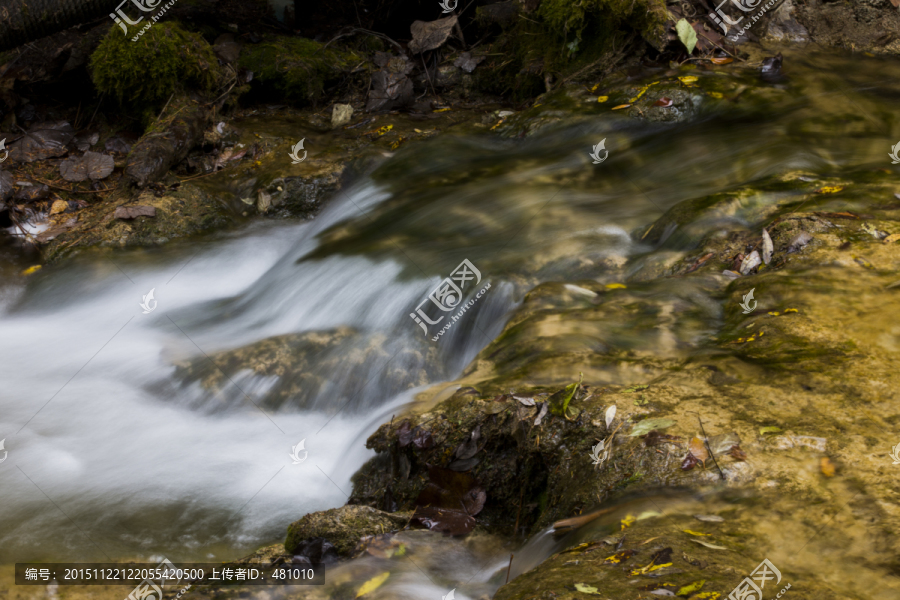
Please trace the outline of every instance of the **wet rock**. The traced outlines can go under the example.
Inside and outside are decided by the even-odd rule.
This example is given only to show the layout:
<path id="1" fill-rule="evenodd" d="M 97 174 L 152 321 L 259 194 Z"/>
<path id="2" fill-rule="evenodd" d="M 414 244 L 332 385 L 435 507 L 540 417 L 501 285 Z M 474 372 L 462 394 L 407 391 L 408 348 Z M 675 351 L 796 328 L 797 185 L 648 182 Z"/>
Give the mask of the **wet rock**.
<path id="1" fill-rule="evenodd" d="M 406 525 L 409 515 L 387 513 L 367 506 L 348 505 L 342 507 L 308 514 L 289 526 L 284 546 L 287 553 L 298 554 L 301 550 L 317 546 L 324 547 L 325 539 L 332 546 L 337 555 L 344 557 L 349 556 L 363 537 L 399 530 Z"/>
<path id="2" fill-rule="evenodd" d="M 768 41 L 781 42 L 804 43 L 809 41 L 809 31 L 795 19 L 795 7 L 792 0 L 786 0 L 778 6 L 769 22 L 767 31 L 764 39 Z"/>
<path id="3" fill-rule="evenodd" d="M 350 122 L 353 112 L 352 106 L 348 104 L 335 104 L 333 108 L 331 126 L 335 128 L 341 127 Z"/>

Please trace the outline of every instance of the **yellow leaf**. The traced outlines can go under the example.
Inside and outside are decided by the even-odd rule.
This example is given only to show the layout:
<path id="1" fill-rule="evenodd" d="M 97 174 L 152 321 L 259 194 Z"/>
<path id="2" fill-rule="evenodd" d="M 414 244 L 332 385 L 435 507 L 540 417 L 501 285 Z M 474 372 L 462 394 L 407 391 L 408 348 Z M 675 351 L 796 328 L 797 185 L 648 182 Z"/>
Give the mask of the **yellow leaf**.
<path id="1" fill-rule="evenodd" d="M 355 597 L 358 598 L 375 590 L 381 586 L 386 581 L 390 575 L 390 572 L 384 572 L 370 579 L 363 584 L 358 591 Z"/>
<path id="2" fill-rule="evenodd" d="M 21 275 L 26 276 L 32 274 L 42 268 L 42 265 L 35 265 L 21 272 Z"/>
<path id="3" fill-rule="evenodd" d="M 613 284 L 607 284 L 604 286 L 608 289 L 628 289 L 626 288 L 628 287 L 623 284 L 615 283 L 611 283 Z"/>
<path id="4" fill-rule="evenodd" d="M 617 110 L 627 108 L 631 106 L 631 104 L 624 104 L 613 107 L 611 110 Z"/>
<path id="5" fill-rule="evenodd" d="M 68 203 L 64 200 L 57 200 L 53 202 L 51 207 L 50 214 L 53 215 L 58 214 L 64 212 L 68 209 Z"/>
<path id="6" fill-rule="evenodd" d="M 644 86 L 640 88 L 638 94 L 633 98 L 629 100 L 630 103 L 634 103 L 644 95 L 648 89 L 652 86 L 660 83 L 658 80 L 657 82 L 653 82 Z"/>
<path id="7" fill-rule="evenodd" d="M 676 594 L 676 596 L 688 595 L 694 592 L 699 591 L 703 586 L 706 580 L 701 580 L 694 582 L 680 588 Z"/>
<path id="8" fill-rule="evenodd" d="M 632 525 L 636 520 L 635 516 L 628 514 L 625 518 L 621 520 L 621 529 L 623 530 Z"/>
<path id="9" fill-rule="evenodd" d="M 597 98 L 597 102 L 600 103 L 604 103 L 608 101 L 609 97 L 610 96 L 598 96 Z"/>
<path id="10" fill-rule="evenodd" d="M 702 592 L 702 593 L 692 596 L 690 600 L 717 600 L 722 595 L 718 592 Z"/>
<path id="11" fill-rule="evenodd" d="M 414 128 L 414 132 L 418 133 L 422 133 L 422 131 L 416 128 Z"/>
<path id="12" fill-rule="evenodd" d="M 443 108 L 434 110 L 435 113 L 442 112 L 450 111 L 452 109 L 448 107 L 449 108 Z"/>
<path id="13" fill-rule="evenodd" d="M 715 98 L 720 99 L 724 98 L 723 94 L 722 94 L 718 92 L 708 92 L 708 95 Z"/>
<path id="14" fill-rule="evenodd" d="M 494 130 L 501 125 L 504 121 L 504 119 L 501 119 L 498 123 L 491 127 L 491 130 Z"/>
<path id="15" fill-rule="evenodd" d="M 600 83 L 597 83 L 592 87 L 590 91 L 593 92 L 597 91 L 596 90 L 600 85 Z"/>
<path id="16" fill-rule="evenodd" d="M 538 103 L 534 105 L 533 104 L 533 108 L 535 108 L 543 105 L 541 104 L 543 103 Z"/>
<path id="17" fill-rule="evenodd" d="M 599 595 L 598 588 L 581 583 L 575 583 L 574 586 L 576 590 L 582 593 L 595 595 Z"/>
<path id="18" fill-rule="evenodd" d="M 678 77 L 679 81 L 686 85 L 689 85 L 698 81 L 698 77 L 694 76 L 681 76 L 683 77 Z"/>
<path id="19" fill-rule="evenodd" d="M 698 532 L 690 530 L 682 530 L 686 533 L 696 536 L 709 536 L 712 534 L 701 533 L 703 532 Z"/>
<path id="20" fill-rule="evenodd" d="M 841 191 L 845 188 L 842 186 L 826 186 L 820 189 L 816 192 L 825 194 L 836 193 Z"/>
<path id="21" fill-rule="evenodd" d="M 820 467 L 823 474 L 827 477 L 833 477 L 835 474 L 835 465 L 826 457 L 822 457 L 820 460 Z"/>
<path id="22" fill-rule="evenodd" d="M 768 312 L 768 315 L 773 316 L 780 316 L 780 313 L 776 312 Z"/>
<path id="23" fill-rule="evenodd" d="M 789 309 L 785 309 L 784 312 L 785 314 L 790 313 L 797 313 L 798 311 L 798 309 L 790 308 Z"/>

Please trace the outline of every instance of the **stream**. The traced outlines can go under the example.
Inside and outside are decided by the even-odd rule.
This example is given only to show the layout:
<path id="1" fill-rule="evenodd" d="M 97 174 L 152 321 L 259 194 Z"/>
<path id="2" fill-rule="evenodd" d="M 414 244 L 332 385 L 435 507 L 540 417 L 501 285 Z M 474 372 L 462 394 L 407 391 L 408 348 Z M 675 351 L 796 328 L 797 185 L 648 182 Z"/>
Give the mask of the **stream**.
<path id="1" fill-rule="evenodd" d="M 691 245 L 670 231 L 657 243 L 640 242 L 632 234 L 680 202 L 738 188 L 792 171 L 852 179 L 870 169 L 891 168 L 887 153 L 899 137 L 900 66 L 884 60 L 810 51 L 785 55 L 786 82 L 766 85 L 773 102 L 734 112 L 719 108 L 681 125 L 560 113 L 557 123 L 519 140 L 449 133 L 412 148 L 402 148 L 337 195 L 315 220 L 300 223 L 257 219 L 236 230 L 153 249 L 86 252 L 65 264 L 46 267 L 31 277 L 0 283 L 0 435 L 9 457 L 0 466 L 0 562 L 125 560 L 167 556 L 171 561 L 221 562 L 283 540 L 287 525 L 307 513 L 343 505 L 351 490 L 350 478 L 375 452 L 365 449 L 365 439 L 424 390 L 452 384 L 503 329 L 530 290 L 543 282 L 593 279 L 616 284 Z M 591 323 L 597 352 L 621 347 L 647 357 L 687 357 L 700 352 L 723 321 L 722 293 L 699 280 L 659 279 L 647 293 L 686 316 L 647 328 L 640 321 Z M 383 588 L 383 598 L 437 598 L 449 590 L 434 581 L 470 581 L 456 599 L 489 597 L 504 581 L 511 544 L 486 536 L 465 543 L 407 531 L 409 544 L 429 547 L 425 564 L 400 566 L 404 575 Z M 419 303 L 466 259 L 480 271 L 480 283 L 462 289 L 467 302 L 488 282 L 491 288 L 436 343 L 409 317 Z M 747 193 L 731 212 L 711 211 L 692 234 L 745 225 L 756 206 L 781 200 L 786 193 Z M 556 542 L 531 542 L 525 553 L 537 562 L 557 549 Z M 527 376 L 539 381 L 571 375 L 541 365 Z M 603 138 L 610 158 L 595 166 L 587 153 Z M 639 376 L 609 367 L 608 382 L 630 384 Z M 339 577 L 352 578 L 368 558 L 341 566 Z M 303 440 L 308 457 L 294 465 L 291 449 Z M 152 289 L 155 303 L 147 314 L 140 304 Z M 281 360 L 288 366 L 278 371 L 262 364 Z M 275 339 L 269 354 L 256 350 Z"/>

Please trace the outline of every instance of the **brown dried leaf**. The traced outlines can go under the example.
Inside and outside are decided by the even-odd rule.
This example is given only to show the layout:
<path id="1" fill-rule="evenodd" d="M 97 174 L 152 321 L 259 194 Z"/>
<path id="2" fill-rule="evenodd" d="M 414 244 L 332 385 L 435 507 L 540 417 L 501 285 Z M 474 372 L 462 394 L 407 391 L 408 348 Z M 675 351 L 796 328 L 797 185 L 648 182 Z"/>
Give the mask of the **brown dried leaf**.
<path id="1" fill-rule="evenodd" d="M 408 46 L 411 53 L 417 54 L 440 47 L 446 42 L 458 20 L 456 14 L 449 17 L 428 22 L 420 21 L 414 21 L 411 26 L 412 40 Z"/>
<path id="2" fill-rule="evenodd" d="M 652 106 L 663 107 L 668 107 L 672 106 L 673 102 L 670 98 L 666 97 L 662 97 L 655 102 Z"/>
<path id="3" fill-rule="evenodd" d="M 728 64 L 733 62 L 733 58 L 729 57 L 715 57 L 710 60 L 714 64 L 721 65 Z"/>
<path id="4" fill-rule="evenodd" d="M 19 162 L 31 162 L 64 155 L 67 151 L 66 146 L 73 138 L 75 134 L 74 128 L 67 122 L 54 122 L 37 124 L 33 127 L 20 139 L 9 146 L 10 157 Z"/>
<path id="5" fill-rule="evenodd" d="M 731 450 L 727 453 L 735 459 L 740 461 L 744 461 L 748 458 L 746 454 L 737 444 L 730 449 Z"/>
<path id="6" fill-rule="evenodd" d="M 80 157 L 72 157 L 65 160 L 60 164 L 60 173 L 63 178 L 68 181 L 75 182 L 85 181 L 89 178 L 94 181 L 101 180 L 109 176 L 114 171 L 114 161 L 111 156 L 89 151 Z"/>
<path id="7" fill-rule="evenodd" d="M 487 58 L 483 56 L 472 56 L 470 52 L 464 52 L 454 61 L 454 65 L 467 73 L 473 72 L 477 65 Z"/>

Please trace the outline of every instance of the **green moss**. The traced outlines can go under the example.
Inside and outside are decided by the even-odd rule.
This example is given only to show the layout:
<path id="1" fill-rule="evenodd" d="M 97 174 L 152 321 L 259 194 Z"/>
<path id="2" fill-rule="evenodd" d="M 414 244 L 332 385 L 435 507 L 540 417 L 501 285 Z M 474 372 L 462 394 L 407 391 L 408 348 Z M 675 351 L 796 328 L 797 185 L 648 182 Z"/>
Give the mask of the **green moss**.
<path id="1" fill-rule="evenodd" d="M 112 26 L 91 57 L 90 63 L 93 82 L 100 92 L 117 98 L 124 106 L 144 112 L 158 110 L 175 91 L 187 87 L 202 91 L 210 91 L 214 86 L 219 74 L 218 62 L 210 46 L 201 36 L 185 31 L 175 22 L 154 23 L 139 39 L 123 36 L 118 27 Z"/>
<path id="2" fill-rule="evenodd" d="M 240 66 L 254 72 L 255 79 L 272 87 L 283 95 L 285 99 L 300 103 L 307 103 L 322 95 L 326 83 L 343 75 L 363 60 L 353 52 L 335 49 L 331 47 L 323 48 L 323 44 L 304 38 L 272 36 L 259 44 L 245 47 L 239 60 Z"/>

